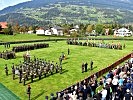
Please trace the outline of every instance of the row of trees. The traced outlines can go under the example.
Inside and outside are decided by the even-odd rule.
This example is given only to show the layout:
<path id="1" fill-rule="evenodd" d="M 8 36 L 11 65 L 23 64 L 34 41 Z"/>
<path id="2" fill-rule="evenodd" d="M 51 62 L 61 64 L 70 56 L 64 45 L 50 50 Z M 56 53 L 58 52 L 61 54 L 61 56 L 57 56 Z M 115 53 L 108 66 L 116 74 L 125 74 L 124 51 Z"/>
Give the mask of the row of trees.
<path id="1" fill-rule="evenodd" d="M 88 35 L 92 33 L 93 30 L 95 30 L 95 33 L 98 35 L 105 35 L 106 31 L 108 31 L 107 35 L 108 34 L 109 35 L 113 35 L 114 30 L 124 27 L 128 28 L 129 30 L 133 31 L 133 26 L 131 25 L 123 25 L 115 23 L 113 24 L 94 24 L 96 25 L 92 24 L 94 25 L 90 24 L 82 24 L 82 23 L 78 25 L 72 24 L 64 24 L 56 25 L 62 27 L 64 32 L 63 31 L 64 35 L 80 36 L 85 36 L 87 33 Z M 0 32 L 1 30 L 6 34 L 10 34 L 10 35 L 14 33 L 26 33 L 30 30 L 32 30 L 34 34 L 37 31 L 35 30 L 39 28 L 39 26 L 28 26 L 24 25 L 22 26 L 18 24 L 13 24 L 15 25 L 8 24 L 8 28 L 4 29 L 2 29 L 1 25 L 0 28 Z M 76 32 L 73 32 L 73 34 L 70 34 L 70 31 L 68 31 L 72 29 L 76 27 L 75 26 L 79 26 L 78 27 Z M 52 25 L 50 26 L 46 26 L 49 27 L 49 29 Z M 43 27 L 44 29 L 45 27 L 45 26 Z"/>
<path id="2" fill-rule="evenodd" d="M 6 34 L 9 35 L 13 35 L 12 25 L 11 27 L 10 23 L 8 26 L 7 24 L 7 28 L 2 29 L 2 26 L 0 24 L 0 33 Z"/>
<path id="3" fill-rule="evenodd" d="M 120 28 L 124 27 L 130 30 L 131 31 L 133 31 L 133 26 L 131 25 L 123 25 L 115 23 L 113 24 L 95 24 L 97 25 L 91 24 L 80 24 L 79 26 L 79 30 L 76 32 L 74 32 L 75 36 L 85 36 L 87 33 L 87 35 L 91 34 L 93 30 L 95 30 L 95 34 L 100 35 L 113 35 L 114 34 L 114 30 L 116 30 Z M 69 30 L 74 27 L 74 24 L 68 25 L 69 24 L 65 24 L 61 26 L 64 28 L 64 33 L 69 33 Z"/>

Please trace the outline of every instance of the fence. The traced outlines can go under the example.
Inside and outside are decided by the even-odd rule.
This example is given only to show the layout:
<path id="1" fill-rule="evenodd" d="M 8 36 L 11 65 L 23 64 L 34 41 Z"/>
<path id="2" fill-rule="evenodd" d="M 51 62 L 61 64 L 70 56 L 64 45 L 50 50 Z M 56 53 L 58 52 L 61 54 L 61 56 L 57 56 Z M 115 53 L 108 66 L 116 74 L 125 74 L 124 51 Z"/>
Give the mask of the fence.
<path id="1" fill-rule="evenodd" d="M 87 81 L 95 76 L 94 75 L 98 76 L 96 77 L 98 78 L 109 71 L 116 67 L 123 62 L 131 58 L 131 56 L 133 53 L 131 53 L 118 60 L 114 63 L 110 65 L 106 68 L 103 69 L 98 72 L 95 73 L 91 75 L 87 78 L 82 80 L 81 83 L 85 80 Z M 67 88 L 62 91 L 69 89 L 71 87 L 73 86 L 71 86 Z"/>

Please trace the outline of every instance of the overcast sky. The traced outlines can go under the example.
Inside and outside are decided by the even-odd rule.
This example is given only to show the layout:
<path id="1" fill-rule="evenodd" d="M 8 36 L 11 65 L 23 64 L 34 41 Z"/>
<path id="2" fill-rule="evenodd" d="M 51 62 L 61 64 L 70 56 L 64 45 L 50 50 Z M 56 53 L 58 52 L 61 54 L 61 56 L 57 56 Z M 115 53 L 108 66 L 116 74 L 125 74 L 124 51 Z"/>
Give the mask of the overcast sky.
<path id="1" fill-rule="evenodd" d="M 28 1 L 32 1 L 30 0 L 0 0 L 0 10 L 1 10 L 6 7 L 16 5 L 16 4 Z"/>

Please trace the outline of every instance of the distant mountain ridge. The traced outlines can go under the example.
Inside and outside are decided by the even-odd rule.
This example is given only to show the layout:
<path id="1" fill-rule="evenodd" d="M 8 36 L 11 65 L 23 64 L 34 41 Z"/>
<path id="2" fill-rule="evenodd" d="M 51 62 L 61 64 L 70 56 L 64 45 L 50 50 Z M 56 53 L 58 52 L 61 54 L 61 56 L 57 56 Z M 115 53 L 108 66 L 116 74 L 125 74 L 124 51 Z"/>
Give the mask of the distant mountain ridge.
<path id="1" fill-rule="evenodd" d="M 44 6 L 48 4 L 54 4 L 59 2 L 63 2 L 69 4 L 85 5 L 89 5 L 88 6 L 90 5 L 104 7 L 111 7 L 124 9 L 133 10 L 133 0 L 32 0 L 34 1 L 30 1 L 18 4 L 17 5 L 8 7 L 2 10 L 0 10 L 0 14 L 3 14 L 15 11 L 16 10 L 22 8 L 35 8 Z"/>
<path id="2" fill-rule="evenodd" d="M 102 17 L 102 13 L 105 18 L 109 16 L 110 21 L 111 20 L 109 23 L 114 21 L 123 22 L 121 21 L 127 18 L 129 19 L 133 12 L 133 0 L 33 0 L 31 1 L 30 1 L 18 4 L 17 5 L 8 7 L 2 10 L 0 10 L 0 21 L 9 21 L 13 19 L 19 22 L 19 20 L 22 25 L 25 21 L 20 21 L 25 19 L 28 24 L 32 22 L 35 23 L 47 23 L 45 24 L 51 23 L 50 20 L 53 20 L 54 16 L 56 18 L 60 17 L 61 19 L 62 17 L 65 18 L 70 17 L 70 20 L 69 18 L 65 21 L 69 21 L 71 22 L 73 21 L 71 17 L 75 16 L 75 18 L 79 16 L 84 16 L 78 20 L 85 19 L 87 22 L 88 18 L 90 20 L 98 21 L 99 20 L 98 17 L 100 16 L 95 16 L 95 18 L 93 18 L 93 17 L 89 11 L 89 10 L 83 8 L 88 7 L 96 8 L 96 11 L 93 13 L 100 13 Z M 78 7 L 74 9 L 76 9 L 82 9 L 78 11 L 82 14 L 79 14 L 73 10 L 73 6 L 70 6 L 71 9 L 72 8 L 72 12 L 70 8 L 70 10 L 71 15 L 69 16 L 65 15 L 65 13 L 69 12 L 67 6 L 69 6 L 70 5 L 75 5 Z M 110 16 L 106 10 L 108 10 L 109 8 Z M 128 14 L 127 15 L 122 15 L 123 12 Z M 113 15 L 113 13 L 116 14 L 118 14 L 117 16 Z M 18 17 L 20 18 L 16 18 L 16 14 Z M 102 9 L 103 9 L 104 12 L 102 12 Z M 38 11 L 41 10 L 42 10 L 42 12 Z M 114 17 L 119 17 L 117 18 L 113 18 Z M 112 16 L 112 19 L 110 19 L 111 17 Z M 85 10 L 84 11 L 84 12 L 81 11 Z M 92 13 L 94 12 L 92 11 L 91 11 Z M 92 8 L 87 8 L 90 9 Z M 34 10 L 35 12 L 32 11 Z M 49 17 L 51 18 L 46 18 Z M 64 7 L 64 11 L 63 9 Z M 120 12 L 119 10 L 120 8 Z M 43 16 L 42 14 L 43 12 Z M 75 15 L 76 13 L 76 17 Z M 87 15 L 88 13 L 88 17 Z M 132 21 L 131 19 L 130 21 Z M 66 9 L 68 10 L 65 10 Z M 51 13 L 52 12 L 54 13 Z M 85 16 L 87 17 L 84 17 Z M 121 18 L 122 17 L 124 18 Z M 62 19 L 61 20 L 62 22 Z"/>

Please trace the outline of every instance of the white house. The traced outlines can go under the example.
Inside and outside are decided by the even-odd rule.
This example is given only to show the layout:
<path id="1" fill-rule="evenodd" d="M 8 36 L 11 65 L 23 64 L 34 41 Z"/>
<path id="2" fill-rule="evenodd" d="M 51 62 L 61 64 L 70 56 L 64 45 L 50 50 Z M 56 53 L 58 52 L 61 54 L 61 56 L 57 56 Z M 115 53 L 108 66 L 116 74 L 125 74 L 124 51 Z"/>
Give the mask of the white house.
<path id="1" fill-rule="evenodd" d="M 40 29 L 42 28 L 38 29 L 37 28 L 36 33 L 38 35 L 45 35 L 45 33 L 44 29 Z"/>
<path id="2" fill-rule="evenodd" d="M 58 35 L 62 36 L 63 34 L 63 28 L 62 28 L 58 26 L 50 28 L 48 28 L 45 30 L 41 28 L 37 30 L 36 29 L 36 34 L 39 35 L 57 35 L 58 37 Z"/>
<path id="3" fill-rule="evenodd" d="M 54 26 L 56 27 L 52 27 L 51 30 L 51 31 L 53 35 L 57 35 L 58 37 L 58 35 L 63 36 L 63 28 L 62 28 L 58 26 Z"/>
<path id="4" fill-rule="evenodd" d="M 114 31 L 114 36 L 123 36 L 121 37 L 132 36 L 133 34 L 133 32 L 125 28 L 121 28 L 119 29 Z"/>
<path id="5" fill-rule="evenodd" d="M 70 30 L 69 29 L 70 34 L 71 34 L 78 31 L 78 30 L 74 28 Z"/>
<path id="6" fill-rule="evenodd" d="M 50 29 L 48 29 L 45 31 L 45 35 L 52 35 L 52 33 Z"/>
<path id="7" fill-rule="evenodd" d="M 29 34 L 32 34 L 33 32 L 33 30 L 28 31 Z"/>
<path id="8" fill-rule="evenodd" d="M 75 29 L 79 29 L 79 25 L 75 25 L 74 27 Z"/>

